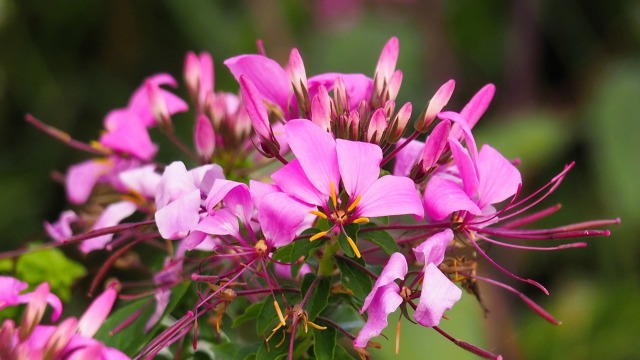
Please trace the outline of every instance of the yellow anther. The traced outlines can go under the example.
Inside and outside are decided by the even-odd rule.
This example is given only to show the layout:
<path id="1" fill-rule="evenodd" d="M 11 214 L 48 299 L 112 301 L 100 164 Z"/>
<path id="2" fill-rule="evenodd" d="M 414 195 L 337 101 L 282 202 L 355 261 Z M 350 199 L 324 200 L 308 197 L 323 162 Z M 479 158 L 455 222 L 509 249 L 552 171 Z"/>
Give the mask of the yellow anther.
<path id="1" fill-rule="evenodd" d="M 337 207 L 337 199 L 335 185 L 333 182 L 330 182 L 331 197 L 334 209 L 335 208 Z"/>
<path id="2" fill-rule="evenodd" d="M 359 217 L 352 221 L 352 223 L 358 224 L 361 223 L 365 223 L 369 222 L 369 219 L 365 217 Z"/>
<path id="3" fill-rule="evenodd" d="M 357 258 L 361 258 L 361 254 L 354 241 L 348 236 L 347 235 L 347 240 L 349 243 L 349 244 L 357 257 Z"/>
<path id="4" fill-rule="evenodd" d="M 353 211 L 360 201 L 362 196 L 360 195 L 358 195 L 351 205 L 348 207 L 347 212 L 349 212 Z"/>
<path id="5" fill-rule="evenodd" d="M 315 215 L 324 219 L 327 219 L 327 215 L 320 211 L 314 210 L 313 210 L 308 213 Z"/>
<path id="6" fill-rule="evenodd" d="M 278 302 L 275 299 L 274 301 L 274 306 L 276 310 L 278 316 L 280 320 L 280 324 L 283 326 L 287 325 L 284 317 L 279 306 Z"/>
<path id="7" fill-rule="evenodd" d="M 256 252 L 260 255 L 262 255 L 266 253 L 268 249 L 268 247 L 265 240 L 263 239 L 262 239 L 258 241 L 255 246 Z"/>
<path id="8" fill-rule="evenodd" d="M 327 233 L 327 231 L 323 231 L 314 235 L 308 240 L 313 241 L 314 241 L 326 235 Z"/>
<path id="9" fill-rule="evenodd" d="M 328 328 L 325 326 L 321 326 L 314 323 L 310 321 L 308 321 L 308 324 L 315 328 L 316 329 L 321 330 L 325 330 Z"/>

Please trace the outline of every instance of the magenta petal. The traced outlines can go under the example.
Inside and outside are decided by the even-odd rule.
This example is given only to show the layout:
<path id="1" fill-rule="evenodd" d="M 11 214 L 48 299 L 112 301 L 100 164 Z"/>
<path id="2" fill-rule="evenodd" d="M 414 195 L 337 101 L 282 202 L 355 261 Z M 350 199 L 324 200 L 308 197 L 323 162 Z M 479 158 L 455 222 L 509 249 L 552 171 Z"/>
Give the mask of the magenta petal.
<path id="1" fill-rule="evenodd" d="M 264 98 L 270 102 L 279 106 L 284 111 L 286 111 L 291 93 L 291 85 L 289 77 L 285 71 L 278 63 L 271 59 L 264 56 L 250 54 L 233 57 L 224 61 L 224 63 L 235 77 L 237 81 L 240 81 L 240 76 L 244 75 L 251 80 L 257 89 Z"/>
<path id="2" fill-rule="evenodd" d="M 482 212 L 478 207 L 469 197 L 458 184 L 450 180 L 441 178 L 436 176 L 430 179 L 426 187 L 424 194 L 424 199 L 426 212 L 429 217 L 435 220 L 441 220 L 448 216 L 454 212 L 464 210 L 479 216 Z"/>
<path id="3" fill-rule="evenodd" d="M 54 223 L 45 222 L 44 227 L 49 237 L 58 242 L 61 242 L 66 239 L 72 236 L 73 234 L 71 227 L 71 224 L 79 219 L 78 215 L 72 210 L 66 210 L 60 214 L 59 220 Z"/>
<path id="4" fill-rule="evenodd" d="M 285 193 L 278 193 L 267 194 L 262 200 L 261 205 L 258 209 L 258 219 L 262 229 L 266 241 L 270 246 L 279 247 L 289 244 L 293 239 L 312 207 L 295 200 Z"/>
<path id="5" fill-rule="evenodd" d="M 421 152 L 422 152 L 425 145 L 422 141 L 414 140 L 405 146 L 396 154 L 393 175 L 400 176 L 408 176 L 411 170 L 416 163 Z M 407 139 L 403 138 L 395 145 L 397 146 L 404 143 Z"/>
<path id="6" fill-rule="evenodd" d="M 476 93 L 472 98 L 465 106 L 460 113 L 466 120 L 468 125 L 470 129 L 473 128 L 480 118 L 485 112 L 489 105 L 495 93 L 495 86 L 492 84 L 487 84 Z"/>
<path id="7" fill-rule="evenodd" d="M 120 201 L 107 206 L 92 227 L 91 230 L 96 230 L 116 225 L 120 223 L 124 219 L 132 215 L 136 211 L 137 207 L 135 203 L 128 201 Z M 94 250 L 103 249 L 106 244 L 110 242 L 113 237 L 113 234 L 108 234 L 89 239 L 82 242 L 79 247 L 82 252 L 87 253 Z"/>
<path id="8" fill-rule="evenodd" d="M 229 210 L 236 216 L 241 218 L 244 223 L 249 222 L 253 213 L 253 205 L 249 189 L 245 184 L 233 181 L 223 179 L 219 179 L 214 182 L 205 202 L 207 211 L 211 212 L 215 206 L 221 202 L 224 198 L 225 207 Z"/>
<path id="9" fill-rule="evenodd" d="M 451 123 L 447 120 L 443 120 L 436 126 L 427 138 L 422 155 L 422 159 L 423 163 L 422 167 L 426 170 L 436 165 L 438 160 L 444 151 L 448 143 L 447 141 L 451 127 Z"/>
<path id="10" fill-rule="evenodd" d="M 100 144 L 115 151 L 125 153 L 146 161 L 151 160 L 157 151 L 157 147 L 152 142 L 147 129 L 142 123 L 134 121 L 130 121 L 121 123 L 115 128 L 100 136 Z"/>
<path id="11" fill-rule="evenodd" d="M 249 78 L 243 75 L 239 80 L 243 104 L 248 116 L 251 120 L 254 129 L 258 136 L 264 139 L 271 139 L 271 134 L 272 132 L 268 115 L 267 109 L 262 99 L 262 96 Z"/>
<path id="12" fill-rule="evenodd" d="M 201 202 L 199 189 L 195 189 L 156 211 L 155 216 L 156 223 L 160 234 L 163 238 L 171 240 L 179 239 L 184 237 L 197 226 L 199 219 L 200 202 Z"/>
<path id="13" fill-rule="evenodd" d="M 323 85 L 327 91 L 331 91 L 337 78 L 339 77 L 343 80 L 348 96 L 350 110 L 355 110 L 362 100 L 368 100 L 370 99 L 373 87 L 373 80 L 361 74 L 359 74 L 324 73 L 308 78 L 309 92 L 309 98 L 313 99 L 318 92 L 319 85 Z"/>
<path id="14" fill-rule="evenodd" d="M 310 181 L 307 177 L 298 160 L 299 159 L 295 159 L 272 174 L 272 178 L 278 187 L 288 194 L 306 203 L 321 206 L 326 206 L 327 200 L 330 195 L 325 195 L 318 190 Z"/>
<path id="15" fill-rule="evenodd" d="M 449 141 L 450 148 L 463 185 L 464 190 L 469 198 L 473 198 L 477 193 L 479 182 L 477 170 L 474 162 L 467 152 L 457 140 L 452 138 Z"/>
<path id="16" fill-rule="evenodd" d="M 65 181 L 65 187 L 68 200 L 74 204 L 81 204 L 86 202 L 99 178 L 112 170 L 114 166 L 113 162 L 106 159 L 100 160 L 90 160 L 71 166 L 67 173 Z"/>
<path id="17" fill-rule="evenodd" d="M 425 268 L 424 279 L 419 303 L 414 315 L 415 320 L 423 326 L 432 327 L 438 325 L 445 311 L 451 309 L 456 302 L 461 298 L 462 292 L 451 280 L 440 271 L 436 265 L 429 263 Z"/>
<path id="18" fill-rule="evenodd" d="M 109 314 L 114 303 L 117 297 L 117 292 L 112 284 L 103 293 L 94 300 L 79 320 L 78 325 L 78 334 L 88 337 L 92 337 L 95 334 Z"/>
<path id="19" fill-rule="evenodd" d="M 415 248 L 412 249 L 418 261 L 425 264 L 431 263 L 438 265 L 443 261 L 445 252 L 448 244 L 454 237 L 453 231 L 450 229 L 446 229 L 443 231 L 435 234 L 431 236 Z"/>
<path id="20" fill-rule="evenodd" d="M 211 235 L 231 235 L 236 237 L 240 237 L 238 220 L 236 216 L 227 209 L 222 209 L 203 218 L 195 228 L 195 230 Z M 193 242 L 193 239 L 184 245 L 190 250 L 191 250 L 197 246 L 200 242 L 204 241 L 204 237 L 198 242 Z"/>
<path id="21" fill-rule="evenodd" d="M 282 192 L 278 186 L 271 184 L 269 184 L 254 180 L 250 180 L 250 188 L 251 198 L 256 208 L 259 208 L 263 198 L 267 195 L 273 193 L 278 192 Z"/>
<path id="22" fill-rule="evenodd" d="M 498 203 L 514 195 L 518 190 L 522 182 L 521 175 L 517 168 L 496 150 L 488 145 L 484 145 L 479 154 L 477 165 L 480 178 L 480 182 L 478 190 L 479 197 L 478 206 L 482 209 L 487 205 Z"/>
<path id="23" fill-rule="evenodd" d="M 378 335 L 387 327 L 388 323 L 387 319 L 389 314 L 393 312 L 399 307 L 403 300 L 399 293 L 399 286 L 395 283 L 390 283 L 379 288 L 371 301 L 367 311 L 368 315 L 367 321 L 354 341 L 354 346 L 362 348 L 366 347 L 370 339 Z"/>
<path id="24" fill-rule="evenodd" d="M 361 201 L 356 208 L 357 217 L 373 217 L 399 215 L 411 214 L 420 220 L 424 215 L 424 210 L 417 190 L 413 181 L 409 178 L 390 175 L 386 175 L 376 180 L 362 195 Z"/>
<path id="25" fill-rule="evenodd" d="M 19 293 L 27 288 L 28 284 L 17 279 L 9 276 L 0 276 L 0 309 L 10 306 L 16 305 L 19 301 Z"/>
<path id="26" fill-rule="evenodd" d="M 371 291 L 365 299 L 363 305 L 360 310 L 361 315 L 367 310 L 371 304 L 379 288 L 392 283 L 397 279 L 404 279 L 408 271 L 408 266 L 405 258 L 401 253 L 397 252 L 392 254 L 375 283 Z"/>
<path id="27" fill-rule="evenodd" d="M 318 125 L 308 120 L 300 119 L 289 121 L 285 126 L 288 143 L 299 162 L 306 176 L 313 185 L 322 193 L 327 196 L 330 196 L 330 182 L 334 185 L 337 191 L 340 179 L 340 175 L 336 151 L 336 143 L 331 134 L 323 130 Z"/>
<path id="28" fill-rule="evenodd" d="M 49 293 L 46 299 L 47 303 L 51 306 L 53 310 L 52 314 L 51 319 L 52 322 L 56 322 L 60 317 L 62 313 L 63 309 L 63 306 L 61 300 L 55 295 L 51 293 Z"/>
<path id="29" fill-rule="evenodd" d="M 340 173 L 347 194 L 353 199 L 358 195 L 362 194 L 378 179 L 380 172 L 380 163 L 382 159 L 382 152 L 379 146 L 370 143 L 350 141 L 339 139 L 336 142 L 336 148 Z"/>

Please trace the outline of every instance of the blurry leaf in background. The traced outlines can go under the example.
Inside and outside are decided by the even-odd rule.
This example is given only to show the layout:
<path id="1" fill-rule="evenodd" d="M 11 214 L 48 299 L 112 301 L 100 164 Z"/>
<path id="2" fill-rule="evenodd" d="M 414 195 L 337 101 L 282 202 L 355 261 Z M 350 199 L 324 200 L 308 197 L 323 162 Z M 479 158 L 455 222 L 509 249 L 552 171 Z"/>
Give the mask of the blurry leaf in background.
<path id="1" fill-rule="evenodd" d="M 76 280 L 82 277 L 86 274 L 86 269 L 80 264 L 66 257 L 62 251 L 56 248 L 52 248 L 25 254 L 18 258 L 16 265 L 16 277 L 28 283 L 32 286 L 45 282 L 49 282 L 52 292 L 59 296 L 63 302 L 69 300 L 71 296 L 71 288 L 74 284 Z"/>

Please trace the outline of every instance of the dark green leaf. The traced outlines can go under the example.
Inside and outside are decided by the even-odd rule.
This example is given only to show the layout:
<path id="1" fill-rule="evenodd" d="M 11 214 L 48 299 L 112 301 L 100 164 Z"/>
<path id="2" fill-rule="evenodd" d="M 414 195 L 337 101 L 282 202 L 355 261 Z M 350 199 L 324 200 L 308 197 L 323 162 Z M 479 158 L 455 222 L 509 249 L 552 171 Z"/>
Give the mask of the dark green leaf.
<path id="1" fill-rule="evenodd" d="M 232 327 L 234 328 L 244 323 L 253 319 L 257 318 L 260 313 L 262 309 L 263 304 L 259 303 L 256 303 L 249 305 L 244 313 L 236 317 L 233 321 Z"/>
<path id="2" fill-rule="evenodd" d="M 306 302 L 305 309 L 308 314 L 308 319 L 313 322 L 317 316 L 325 309 L 328 303 L 328 300 L 331 289 L 331 279 L 326 277 L 319 280 L 313 292 Z M 316 278 L 316 274 L 306 274 L 302 283 L 301 292 L 304 296 L 313 282 Z"/>
<path id="3" fill-rule="evenodd" d="M 356 359 L 356 358 L 349 354 L 342 346 L 338 345 L 336 345 L 335 350 L 334 360 L 352 360 Z"/>
<path id="4" fill-rule="evenodd" d="M 328 329 L 322 330 L 314 329 L 314 353 L 317 360 L 333 360 L 335 357 L 336 342 L 337 336 L 337 331 L 331 327 L 326 328 Z"/>
<path id="5" fill-rule="evenodd" d="M 368 232 L 358 232 L 358 238 L 366 240 L 379 246 L 386 254 L 390 255 L 396 252 L 400 251 L 400 249 L 396 242 L 387 231 L 372 231 Z M 366 224 L 361 228 L 372 227 L 377 226 L 374 224 Z"/>
<path id="6" fill-rule="evenodd" d="M 307 239 L 302 239 L 293 242 L 277 250 L 273 257 L 276 260 L 287 263 L 294 263 L 299 260 L 299 258 L 303 256 L 306 258 L 310 256 L 318 248 L 323 245 L 323 241 L 319 240 L 311 242 Z M 313 228 L 304 231 L 301 235 L 314 235 L 321 231 L 320 230 Z"/>
<path id="7" fill-rule="evenodd" d="M 354 258 L 355 257 L 355 253 L 352 248 L 347 239 L 347 235 L 355 242 L 357 247 L 357 234 L 359 227 L 357 224 L 350 224 L 343 227 L 345 231 L 341 231 L 338 238 L 338 242 L 345 255 L 349 257 Z M 346 236 L 345 234 L 346 231 Z"/>
<path id="8" fill-rule="evenodd" d="M 352 290 L 356 298 L 361 302 L 363 302 L 364 298 L 368 295 L 371 290 L 373 285 L 371 277 L 360 267 L 347 260 L 339 258 L 336 258 L 336 262 L 341 272 L 341 279 L 344 286 Z"/>

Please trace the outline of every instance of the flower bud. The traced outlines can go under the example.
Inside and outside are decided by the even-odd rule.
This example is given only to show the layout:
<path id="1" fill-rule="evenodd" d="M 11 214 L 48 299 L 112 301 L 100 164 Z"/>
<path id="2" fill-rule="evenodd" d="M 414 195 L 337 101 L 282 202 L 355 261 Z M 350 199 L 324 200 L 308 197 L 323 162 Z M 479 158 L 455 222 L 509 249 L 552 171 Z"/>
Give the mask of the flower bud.
<path id="1" fill-rule="evenodd" d="M 451 122 L 447 120 L 443 120 L 436 126 L 426 140 L 422 155 L 422 170 L 426 173 L 428 173 L 434 169 L 437 165 L 438 160 L 445 150 L 448 144 L 448 139 L 451 128 Z"/>
<path id="2" fill-rule="evenodd" d="M 331 99 L 329 96 L 325 86 L 321 84 L 318 88 L 318 92 L 312 101 L 311 106 L 311 120 L 325 130 L 329 131 L 331 127 Z"/>
<path id="3" fill-rule="evenodd" d="M 388 125 L 388 121 L 384 109 L 378 109 L 372 114 L 371 118 L 367 132 L 366 141 L 378 144 L 382 138 L 384 132 Z"/>
<path id="4" fill-rule="evenodd" d="M 427 131 L 427 130 L 438 114 L 446 105 L 451 97 L 455 87 L 455 80 L 450 80 L 442 85 L 434 95 L 427 106 L 414 125 L 416 130 L 423 133 Z"/>
<path id="5" fill-rule="evenodd" d="M 212 123 L 206 115 L 202 114 L 197 116 L 196 125 L 194 131 L 194 143 L 198 154 L 208 163 L 213 155 L 215 148 L 215 135 Z"/>

